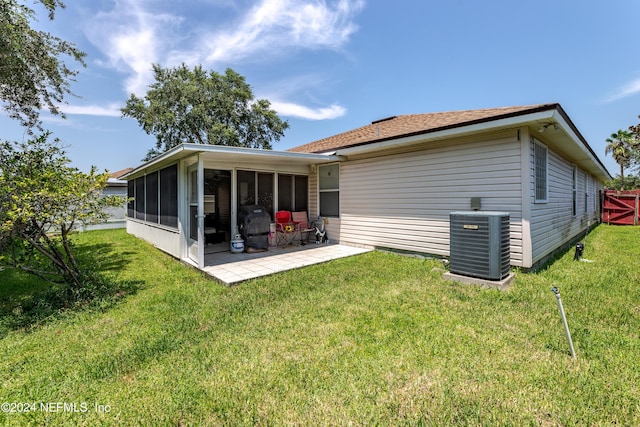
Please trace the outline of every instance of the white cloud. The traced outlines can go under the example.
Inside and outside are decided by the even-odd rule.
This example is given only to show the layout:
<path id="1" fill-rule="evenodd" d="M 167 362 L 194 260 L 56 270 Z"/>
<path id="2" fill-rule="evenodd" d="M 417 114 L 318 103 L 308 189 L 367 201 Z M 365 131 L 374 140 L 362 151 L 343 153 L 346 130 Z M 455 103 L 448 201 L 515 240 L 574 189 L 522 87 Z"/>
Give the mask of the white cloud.
<path id="1" fill-rule="evenodd" d="M 153 81 L 152 63 L 158 63 L 164 66 L 174 66 L 183 62 L 189 65 L 201 64 L 218 66 L 222 63 L 238 62 L 268 56 L 275 52 L 282 55 L 292 48 L 307 49 L 328 49 L 337 50 L 343 47 L 357 28 L 354 22 L 355 15 L 364 7 L 364 0 L 260 0 L 257 5 L 237 17 L 226 29 L 210 30 L 221 26 L 216 23 L 199 17 L 180 16 L 151 9 L 159 5 L 147 0 L 115 0 L 112 10 L 99 12 L 89 21 L 85 30 L 87 37 L 107 58 L 101 65 L 118 71 L 126 75 L 123 86 L 127 96 L 131 93 L 142 96 Z M 316 109 L 281 101 L 277 110 L 283 115 L 301 117 L 316 120 L 339 117 L 345 114 L 346 110 L 338 104 Z M 67 106 L 64 111 L 70 114 L 87 114 L 111 116 L 121 115 L 112 104 L 104 107 L 96 106 Z M 201 0 L 216 7 L 229 9 L 229 0 Z"/>
<path id="2" fill-rule="evenodd" d="M 215 33 L 207 37 L 210 52 L 206 58 L 208 62 L 229 61 L 238 61 L 257 54 L 264 55 L 292 47 L 298 47 L 306 49 L 316 49 L 321 48 L 338 49 L 345 44 L 357 28 L 353 21 L 354 16 L 364 7 L 364 0 L 341 0 L 329 3 L 324 0 L 263 0 L 237 23 L 232 31 Z"/>
<path id="3" fill-rule="evenodd" d="M 120 112 L 121 105 L 114 103 L 112 103 L 105 106 L 91 105 L 84 106 L 78 105 L 61 105 L 60 108 L 65 114 L 72 115 L 85 115 L 100 116 L 117 117 L 121 117 L 121 110 Z"/>
<path id="4" fill-rule="evenodd" d="M 274 101 L 276 102 L 271 102 L 271 107 L 280 115 L 284 116 L 295 117 L 313 120 L 319 120 L 332 119 L 344 116 L 347 110 L 344 107 L 334 104 L 328 107 L 314 109 L 293 103 Z"/>
<path id="5" fill-rule="evenodd" d="M 133 0 L 117 0 L 114 9 L 108 12 L 99 12 L 88 25 L 86 31 L 88 38 L 107 56 L 108 60 L 104 65 L 126 73 L 130 75 L 125 81 L 124 88 L 127 94 L 133 93 L 141 95 L 145 93 L 147 85 L 153 81 L 152 63 L 162 62 L 164 52 L 168 51 L 174 38 L 171 31 L 172 27 L 182 22 L 182 18 L 165 13 L 153 13 L 144 9 L 145 2 Z"/>
<path id="6" fill-rule="evenodd" d="M 612 102 L 640 93 L 640 78 L 637 78 L 618 89 L 618 91 L 609 97 L 605 98 L 605 102 Z"/>

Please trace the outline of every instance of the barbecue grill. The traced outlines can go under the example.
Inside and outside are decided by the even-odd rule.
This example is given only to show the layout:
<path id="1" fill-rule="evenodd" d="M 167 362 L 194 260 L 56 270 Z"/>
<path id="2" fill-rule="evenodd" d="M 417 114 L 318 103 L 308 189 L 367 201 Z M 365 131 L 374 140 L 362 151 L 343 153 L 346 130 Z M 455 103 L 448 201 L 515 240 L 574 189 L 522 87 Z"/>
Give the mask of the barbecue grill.
<path id="1" fill-rule="evenodd" d="M 271 217 L 264 207 L 260 205 L 247 205 L 241 206 L 238 214 L 239 230 L 245 242 L 245 248 L 251 248 L 261 250 L 268 250 L 268 236 L 270 231 Z"/>

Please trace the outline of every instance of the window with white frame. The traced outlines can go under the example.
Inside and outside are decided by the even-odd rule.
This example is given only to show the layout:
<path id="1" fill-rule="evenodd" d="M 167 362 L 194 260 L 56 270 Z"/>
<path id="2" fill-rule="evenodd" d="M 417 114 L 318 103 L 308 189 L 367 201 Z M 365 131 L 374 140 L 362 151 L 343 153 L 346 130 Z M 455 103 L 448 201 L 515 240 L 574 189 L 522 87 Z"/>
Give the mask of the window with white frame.
<path id="1" fill-rule="evenodd" d="M 584 173 L 584 186 L 583 184 L 584 190 L 584 212 L 588 214 L 588 178 L 589 178 L 586 171 Z"/>
<path id="2" fill-rule="evenodd" d="M 592 212 L 597 212 L 598 210 L 599 195 L 597 186 L 597 182 L 595 178 L 591 176 L 592 186 L 593 195 L 592 200 Z"/>
<path id="3" fill-rule="evenodd" d="M 577 211 L 577 169 L 576 165 L 572 165 L 572 215 L 576 217 Z"/>
<path id="4" fill-rule="evenodd" d="M 339 164 L 318 166 L 319 186 L 319 210 L 320 216 L 327 217 L 338 217 L 340 212 L 339 203 L 339 173 L 340 171 Z"/>
<path id="5" fill-rule="evenodd" d="M 535 203 L 546 203 L 548 199 L 548 185 L 547 180 L 548 170 L 548 152 L 547 147 L 538 141 L 534 141 L 534 161 L 535 183 Z"/>

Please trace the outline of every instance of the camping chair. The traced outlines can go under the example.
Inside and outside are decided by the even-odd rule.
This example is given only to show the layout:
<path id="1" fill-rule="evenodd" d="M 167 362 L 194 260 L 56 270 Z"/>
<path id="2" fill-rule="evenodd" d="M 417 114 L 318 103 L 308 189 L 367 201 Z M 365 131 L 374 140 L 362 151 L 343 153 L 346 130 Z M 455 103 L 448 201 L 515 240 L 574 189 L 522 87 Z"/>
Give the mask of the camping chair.
<path id="1" fill-rule="evenodd" d="M 305 246 L 305 241 L 308 242 L 311 234 L 316 229 L 312 225 L 308 220 L 307 213 L 306 211 L 301 211 L 299 212 L 292 212 L 292 221 L 297 225 L 300 236 L 300 244 Z M 303 239 L 303 233 L 306 233 L 306 239 Z"/>
<path id="2" fill-rule="evenodd" d="M 275 215 L 276 227 L 276 234 L 277 240 L 276 245 L 279 246 L 282 244 L 283 248 L 289 244 L 294 243 L 294 240 L 298 233 L 298 227 L 292 220 L 290 211 L 277 211 Z"/>

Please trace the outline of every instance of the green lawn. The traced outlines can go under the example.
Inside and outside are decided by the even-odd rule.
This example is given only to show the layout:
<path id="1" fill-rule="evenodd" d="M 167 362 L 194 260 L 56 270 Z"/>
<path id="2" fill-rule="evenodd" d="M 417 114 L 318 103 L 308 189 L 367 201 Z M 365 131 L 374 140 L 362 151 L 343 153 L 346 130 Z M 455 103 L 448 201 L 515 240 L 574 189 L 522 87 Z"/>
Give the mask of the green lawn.
<path id="1" fill-rule="evenodd" d="M 102 255 L 105 273 L 122 287 L 114 296 L 81 308 L 57 312 L 46 304 L 46 286 L 6 270 L 0 273 L 0 403 L 8 402 L 0 413 L 0 425 L 116 425 L 120 426 L 255 425 L 640 425 L 640 272 L 637 261 L 640 250 L 640 228 L 599 226 L 589 235 L 584 256 L 594 262 L 574 262 L 572 250 L 540 273 L 518 274 L 512 290 L 500 292 L 442 280 L 438 262 L 376 252 L 226 287 L 216 283 L 120 230 L 83 233 L 76 238 L 81 248 Z M 578 358 L 570 357 L 552 286 L 559 286 Z M 35 411 L 7 413 L 35 401 Z"/>

